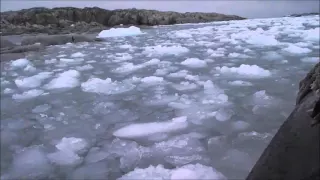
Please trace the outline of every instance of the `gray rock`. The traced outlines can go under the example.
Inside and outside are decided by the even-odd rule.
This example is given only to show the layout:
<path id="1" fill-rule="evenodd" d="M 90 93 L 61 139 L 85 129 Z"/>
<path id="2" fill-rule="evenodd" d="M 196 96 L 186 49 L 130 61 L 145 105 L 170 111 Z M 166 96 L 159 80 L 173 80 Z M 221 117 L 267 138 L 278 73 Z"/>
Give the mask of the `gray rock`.
<path id="1" fill-rule="evenodd" d="M 16 53 L 22 53 L 32 51 L 38 51 L 44 49 L 44 48 L 45 47 L 40 44 L 34 44 L 32 45 L 27 45 L 14 47 L 10 49 L 2 50 L 0 53 L 1 54 Z"/>
<path id="2" fill-rule="evenodd" d="M 21 43 L 23 45 L 29 45 L 37 43 L 40 43 L 45 46 L 54 45 L 60 45 L 68 43 L 87 42 L 92 42 L 96 39 L 87 35 L 65 34 L 67 35 L 43 35 L 31 37 L 24 38 Z"/>
<path id="3" fill-rule="evenodd" d="M 0 61 L 7 61 L 19 59 L 25 57 L 25 54 L 23 53 L 9 53 L 5 54 L 0 54 Z"/>
<path id="4" fill-rule="evenodd" d="M 17 46 L 17 45 L 12 42 L 8 40 L 4 37 L 0 37 L 0 39 L 1 45 L 0 43 L 1 47 L 0 45 L 1 49 L 6 48 L 11 48 Z"/>
<path id="5" fill-rule="evenodd" d="M 102 30 L 107 27 L 111 27 L 122 24 L 125 25 L 134 25 L 139 26 L 144 25 L 148 26 L 157 25 L 163 25 L 179 23 L 192 23 L 216 21 L 238 20 L 245 19 L 238 16 L 213 13 L 181 13 L 168 11 L 164 12 L 152 10 L 136 9 L 107 10 L 96 7 L 79 9 L 80 8 L 63 7 L 65 8 L 55 8 L 51 9 L 43 8 L 34 8 L 15 11 L 1 12 L 1 30 L 4 35 L 28 33 L 36 33 L 59 34 L 81 32 L 90 32 Z"/>
<path id="6" fill-rule="evenodd" d="M 319 90 L 319 75 L 320 63 L 318 63 L 300 83 L 300 91 L 297 100 L 297 105 L 291 114 L 280 128 L 249 174 L 246 180 L 253 180 L 260 179 L 264 180 L 271 179 L 298 179 L 304 180 L 319 179 L 320 171 L 319 150 L 320 152 L 319 139 L 320 131 L 319 124 L 312 126 L 311 122 L 313 121 L 312 117 L 306 112 L 310 109 L 316 109 L 315 104 L 319 104 L 319 97 L 315 92 Z M 319 106 L 317 110 L 319 111 Z"/>

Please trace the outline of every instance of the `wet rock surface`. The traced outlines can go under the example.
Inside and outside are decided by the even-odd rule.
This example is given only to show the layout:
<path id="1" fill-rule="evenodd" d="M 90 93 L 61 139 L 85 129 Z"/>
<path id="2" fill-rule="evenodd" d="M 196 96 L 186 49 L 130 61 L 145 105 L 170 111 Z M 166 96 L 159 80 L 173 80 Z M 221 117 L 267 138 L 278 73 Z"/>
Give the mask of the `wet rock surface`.
<path id="1" fill-rule="evenodd" d="M 261 179 L 319 179 L 320 166 L 319 159 L 319 116 L 319 75 L 320 63 L 315 65 L 315 66 L 300 83 L 300 89 L 297 100 L 297 104 L 294 110 L 278 131 L 253 168 L 246 180 Z M 312 113 L 307 113 L 310 108 Z"/>
<path id="2" fill-rule="evenodd" d="M 195 23 L 215 21 L 240 20 L 245 18 L 233 15 L 226 15 L 215 13 L 189 13 L 167 12 L 163 12 L 154 10 L 134 9 L 107 10 L 96 7 L 79 9 L 80 8 L 63 7 L 59 8 L 50 9 L 44 8 L 34 8 L 15 11 L 1 12 L 1 29 L 2 35 L 6 35 L 30 33 L 64 34 L 78 32 L 99 32 L 107 27 L 111 27 L 123 24 L 124 25 L 150 26 L 157 25 L 165 25 L 183 23 Z"/>

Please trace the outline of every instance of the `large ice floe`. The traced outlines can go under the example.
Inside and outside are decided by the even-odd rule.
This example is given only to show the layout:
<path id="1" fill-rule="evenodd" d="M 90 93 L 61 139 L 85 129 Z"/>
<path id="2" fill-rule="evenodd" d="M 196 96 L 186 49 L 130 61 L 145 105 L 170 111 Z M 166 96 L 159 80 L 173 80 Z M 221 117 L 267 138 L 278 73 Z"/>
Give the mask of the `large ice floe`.
<path id="1" fill-rule="evenodd" d="M 112 28 L 108 30 L 104 30 L 99 33 L 97 37 L 102 38 L 114 37 L 131 36 L 139 35 L 143 34 L 140 29 L 140 28 L 133 26 L 131 26 L 127 28 Z"/>
<path id="2" fill-rule="evenodd" d="M 319 59 L 319 16 L 297 17 L 272 18 L 152 27 L 143 31 L 136 27 L 120 27 L 103 31 L 97 36 L 106 39 L 100 42 L 78 43 L 47 47 L 44 51 L 27 53 L 25 58 L 9 61 L 1 61 L 0 91 L 1 95 L 1 180 L 20 179 L 119 179 L 123 180 L 144 179 L 178 180 L 183 179 L 245 179 L 251 168 L 286 117 L 290 115 L 294 104 L 299 82 Z"/>

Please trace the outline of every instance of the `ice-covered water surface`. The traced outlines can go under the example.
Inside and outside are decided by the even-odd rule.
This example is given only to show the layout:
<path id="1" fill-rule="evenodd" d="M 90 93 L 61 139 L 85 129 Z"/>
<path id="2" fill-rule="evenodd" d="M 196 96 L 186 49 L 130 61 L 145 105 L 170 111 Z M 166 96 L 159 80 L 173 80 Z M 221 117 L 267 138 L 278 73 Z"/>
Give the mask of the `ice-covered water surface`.
<path id="1" fill-rule="evenodd" d="M 294 104 L 299 82 L 314 64 L 319 61 L 319 16 L 314 16 L 293 18 L 289 17 L 282 18 L 221 22 L 216 23 L 163 26 L 145 30 L 141 36 L 110 37 L 107 42 L 70 44 L 49 47 L 43 52 L 31 54 L 26 58 L 1 64 L 1 179 L 8 179 L 184 179 L 243 179 L 247 174 L 276 131 L 291 111 Z"/>

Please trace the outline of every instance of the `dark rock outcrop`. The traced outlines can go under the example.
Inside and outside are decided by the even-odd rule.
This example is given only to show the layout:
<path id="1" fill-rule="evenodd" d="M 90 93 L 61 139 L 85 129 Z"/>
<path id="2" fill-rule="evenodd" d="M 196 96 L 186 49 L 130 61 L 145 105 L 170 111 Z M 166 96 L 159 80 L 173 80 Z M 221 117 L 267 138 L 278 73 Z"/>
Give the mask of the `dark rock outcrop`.
<path id="1" fill-rule="evenodd" d="M 319 15 L 319 12 L 312 12 L 314 13 L 309 13 L 295 14 L 289 15 L 289 17 L 299 17 L 306 16 Z"/>
<path id="2" fill-rule="evenodd" d="M 1 13 L 1 31 L 3 35 L 29 33 L 37 33 L 58 34 L 78 32 L 97 32 L 110 27 L 116 26 L 121 24 L 126 25 L 134 25 L 139 26 L 144 25 L 148 26 L 157 25 L 167 25 L 179 23 L 194 23 L 216 21 L 240 20 L 245 18 L 233 15 L 226 15 L 215 13 L 191 13 L 165 12 L 153 10 L 135 9 L 109 10 L 102 9 L 97 7 L 80 9 L 71 7 L 64 7 L 62 8 L 55 8 L 51 9 L 45 8 L 37 8 L 25 9 L 18 11 L 9 11 Z"/>
<path id="3" fill-rule="evenodd" d="M 21 45 L 31 45 L 36 43 L 40 43 L 45 46 L 54 45 L 60 45 L 68 43 L 87 42 L 92 42 L 96 41 L 96 38 L 85 35 L 71 34 L 67 34 L 65 35 L 42 35 L 31 37 L 24 38 L 21 43 Z"/>
<path id="4" fill-rule="evenodd" d="M 1 37 L 1 50 L 0 48 L 1 61 L 10 60 L 21 58 L 25 56 L 25 53 L 32 51 L 38 51 L 43 50 L 46 46 L 55 45 L 60 45 L 68 43 L 89 42 L 102 41 L 104 40 L 91 36 L 87 35 L 71 34 L 66 34 L 64 35 L 40 35 L 23 38 L 20 46 L 11 42 L 4 37 Z"/>
<path id="5" fill-rule="evenodd" d="M 320 133 L 320 126 L 319 122 L 315 122 L 316 115 L 320 113 L 318 105 L 319 105 L 320 69 L 320 63 L 318 63 L 300 83 L 300 88 L 295 109 L 280 128 L 251 171 L 246 180 L 263 180 L 278 179 L 307 180 L 316 180 L 320 179 L 320 143 L 319 139 Z"/>

